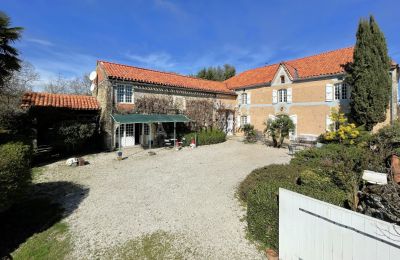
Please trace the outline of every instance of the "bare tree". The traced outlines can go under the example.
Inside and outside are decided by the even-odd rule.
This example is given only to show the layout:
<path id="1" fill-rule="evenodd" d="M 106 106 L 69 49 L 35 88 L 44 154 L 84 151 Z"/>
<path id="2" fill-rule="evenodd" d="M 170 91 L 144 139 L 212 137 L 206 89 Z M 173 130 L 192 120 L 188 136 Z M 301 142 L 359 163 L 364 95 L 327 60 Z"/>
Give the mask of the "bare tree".
<path id="1" fill-rule="evenodd" d="M 80 77 L 76 77 L 71 79 L 68 79 L 63 76 L 60 73 L 57 78 L 51 80 L 45 85 L 44 89 L 46 92 L 53 93 L 62 93 L 73 94 L 88 95 L 90 94 L 90 90 L 91 82 L 88 74 L 84 74 Z"/>
<path id="2" fill-rule="evenodd" d="M 14 71 L 5 81 L 4 87 L 2 93 L 1 91 L 1 95 L 0 102 L 8 106 L 13 106 L 18 104 L 21 97 L 24 92 L 28 91 L 32 91 L 34 83 L 40 79 L 39 73 L 36 71 L 34 66 L 28 62 L 24 61 L 20 63 L 21 67 L 19 71 Z"/>

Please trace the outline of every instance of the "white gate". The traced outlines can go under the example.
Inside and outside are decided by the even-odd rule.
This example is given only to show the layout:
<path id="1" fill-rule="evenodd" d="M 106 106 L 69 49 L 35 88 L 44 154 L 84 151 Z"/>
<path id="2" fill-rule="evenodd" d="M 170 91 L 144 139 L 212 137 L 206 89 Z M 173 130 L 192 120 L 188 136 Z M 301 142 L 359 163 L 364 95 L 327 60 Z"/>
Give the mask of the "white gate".
<path id="1" fill-rule="evenodd" d="M 338 259 L 367 260 L 373 259 L 382 260 L 396 260 L 400 259 L 400 227 L 389 223 L 327 203 L 293 192 L 283 189 L 279 189 L 279 258 L 285 260 L 321 260 L 330 259 L 334 260 Z"/>

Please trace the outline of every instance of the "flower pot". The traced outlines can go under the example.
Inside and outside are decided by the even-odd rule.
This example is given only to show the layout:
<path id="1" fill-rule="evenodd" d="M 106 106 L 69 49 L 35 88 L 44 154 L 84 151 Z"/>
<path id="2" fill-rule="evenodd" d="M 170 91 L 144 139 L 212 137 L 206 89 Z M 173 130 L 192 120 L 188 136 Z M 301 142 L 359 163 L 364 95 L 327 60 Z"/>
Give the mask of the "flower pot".
<path id="1" fill-rule="evenodd" d="M 279 258 L 278 254 L 275 250 L 271 249 L 267 249 L 266 252 L 265 251 L 268 260 L 279 260 Z"/>
<path id="2" fill-rule="evenodd" d="M 122 151 L 118 151 L 117 154 L 117 158 L 118 160 L 122 160 Z"/>
<path id="3" fill-rule="evenodd" d="M 392 155 L 391 160 L 391 166 L 393 181 L 397 183 L 400 183 L 400 158 L 396 155 Z"/>

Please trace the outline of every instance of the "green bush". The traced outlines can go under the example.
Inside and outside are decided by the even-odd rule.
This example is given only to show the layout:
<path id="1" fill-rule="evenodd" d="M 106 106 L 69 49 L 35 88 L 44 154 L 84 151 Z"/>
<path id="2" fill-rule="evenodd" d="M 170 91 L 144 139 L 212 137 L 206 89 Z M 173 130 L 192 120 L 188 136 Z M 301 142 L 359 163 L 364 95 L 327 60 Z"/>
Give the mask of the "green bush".
<path id="1" fill-rule="evenodd" d="M 289 137 L 289 135 L 290 131 L 294 131 L 295 129 L 295 125 L 292 120 L 289 116 L 285 114 L 280 114 L 282 115 L 277 115 L 275 119 L 268 119 L 265 130 L 264 131 L 267 135 L 271 137 L 273 141 L 273 146 L 276 147 L 280 148 L 282 146 L 284 139 Z"/>
<path id="2" fill-rule="evenodd" d="M 11 142 L 1 145 L 0 146 L 0 211 L 6 208 L 16 201 L 30 183 L 31 179 L 30 161 L 31 159 L 31 147 L 20 142 Z"/>
<path id="3" fill-rule="evenodd" d="M 279 239 L 279 209 L 278 198 L 279 188 L 284 188 L 339 206 L 343 206 L 346 199 L 346 195 L 344 191 L 335 186 L 329 179 L 322 177 L 315 173 L 309 170 L 302 170 L 301 167 L 294 167 L 290 165 L 270 165 L 253 171 L 240 186 L 242 196 L 247 200 L 247 215 L 248 229 L 251 237 L 260 242 L 267 247 L 278 249 Z M 301 184 L 299 184 L 298 176 L 302 179 Z"/>
<path id="4" fill-rule="evenodd" d="M 397 122 L 392 125 L 386 126 L 380 129 L 377 133 L 372 135 L 372 136 L 369 140 L 369 145 L 373 148 L 375 152 L 382 160 L 386 160 L 388 157 L 394 153 L 394 150 L 400 146 L 400 123 Z"/>
<path id="5" fill-rule="evenodd" d="M 258 185 L 262 183 L 268 183 L 271 181 L 276 181 L 288 183 L 295 183 L 297 178 L 300 176 L 300 173 L 304 168 L 300 166 L 296 166 L 277 164 L 273 164 L 260 168 L 256 169 L 249 174 L 239 185 L 238 193 L 239 197 L 242 201 L 247 202 L 249 192 L 254 189 Z"/>
<path id="6" fill-rule="evenodd" d="M 254 143 L 258 140 L 257 139 L 256 133 L 254 129 L 254 126 L 250 124 L 246 124 L 242 126 L 242 129 L 244 133 L 245 137 L 245 141 L 249 143 Z"/>
<path id="7" fill-rule="evenodd" d="M 69 150 L 76 151 L 85 144 L 88 140 L 94 136 L 96 129 L 96 123 L 83 123 L 75 121 L 65 121 L 61 123 L 58 129 L 58 133 L 62 140 Z"/>
<path id="8" fill-rule="evenodd" d="M 223 131 L 216 129 L 208 129 L 206 130 L 202 130 L 199 132 L 195 133 L 195 132 L 187 134 L 184 136 L 184 140 L 183 145 L 186 146 L 190 145 L 192 139 L 196 139 L 196 143 L 199 147 L 199 145 L 204 145 L 215 144 L 220 143 L 226 141 L 226 135 Z"/>

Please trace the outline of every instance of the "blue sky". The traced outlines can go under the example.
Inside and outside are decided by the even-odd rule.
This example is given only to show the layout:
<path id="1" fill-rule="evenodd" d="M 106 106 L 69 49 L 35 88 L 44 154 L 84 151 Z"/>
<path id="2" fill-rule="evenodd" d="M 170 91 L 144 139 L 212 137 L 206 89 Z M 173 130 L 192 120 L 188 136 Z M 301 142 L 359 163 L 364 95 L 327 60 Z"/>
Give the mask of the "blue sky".
<path id="1" fill-rule="evenodd" d="M 115 0 L 111 1 L 95 0 L 2 0 L 1 10 L 11 16 L 13 25 L 25 27 L 23 39 L 15 45 L 20 49 L 22 58 L 33 64 L 42 76 L 39 85 L 60 74 L 66 77 L 74 77 L 93 70 L 97 60 L 106 60 L 144 67 L 187 74 L 194 73 L 204 66 L 214 66 L 228 63 L 234 65 L 239 72 L 248 69 L 329 50 L 353 45 L 355 41 L 355 33 L 359 19 L 373 14 L 386 36 L 389 48 L 389 53 L 396 61 L 400 62 L 400 45 L 399 20 L 400 0 L 334 0 L 330 1 L 316 0 L 289 1 L 285 0 L 232 0 L 228 1 L 208 0 L 133 0 L 129 1 Z"/>

